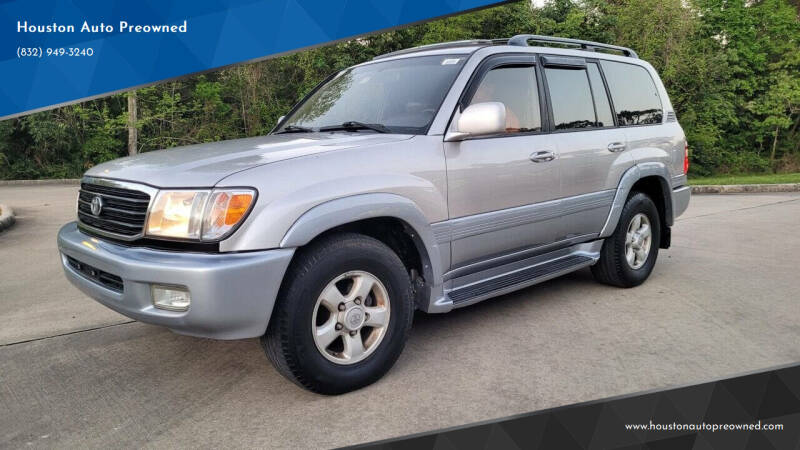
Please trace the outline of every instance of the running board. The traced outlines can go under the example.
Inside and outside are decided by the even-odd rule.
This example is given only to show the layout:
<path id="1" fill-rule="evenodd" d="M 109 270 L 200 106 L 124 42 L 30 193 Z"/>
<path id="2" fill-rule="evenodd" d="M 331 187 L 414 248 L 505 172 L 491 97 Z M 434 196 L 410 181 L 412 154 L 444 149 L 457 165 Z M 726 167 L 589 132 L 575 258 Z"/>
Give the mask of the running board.
<path id="1" fill-rule="evenodd" d="M 599 257 L 599 245 L 596 251 L 581 251 L 562 254 L 555 258 L 543 261 L 530 262 L 525 266 L 518 266 L 498 275 L 495 270 L 495 275 L 446 291 L 446 298 L 451 302 L 454 308 L 470 305 L 486 299 L 514 291 L 529 286 L 540 283 L 591 265 L 595 263 Z"/>

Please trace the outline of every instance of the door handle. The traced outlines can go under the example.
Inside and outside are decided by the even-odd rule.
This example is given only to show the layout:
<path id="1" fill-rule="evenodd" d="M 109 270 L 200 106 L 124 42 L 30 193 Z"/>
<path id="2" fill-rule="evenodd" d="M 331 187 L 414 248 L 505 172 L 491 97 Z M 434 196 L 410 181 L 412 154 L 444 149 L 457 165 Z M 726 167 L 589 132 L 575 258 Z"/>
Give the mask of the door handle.
<path id="1" fill-rule="evenodd" d="M 550 151 L 539 151 L 530 155 L 530 160 L 537 163 L 544 162 L 548 162 L 554 160 L 556 156 L 554 152 Z"/>
<path id="2" fill-rule="evenodd" d="M 607 149 L 611 152 L 619 152 L 625 150 L 626 146 L 624 143 L 619 142 L 616 142 L 608 144 Z"/>

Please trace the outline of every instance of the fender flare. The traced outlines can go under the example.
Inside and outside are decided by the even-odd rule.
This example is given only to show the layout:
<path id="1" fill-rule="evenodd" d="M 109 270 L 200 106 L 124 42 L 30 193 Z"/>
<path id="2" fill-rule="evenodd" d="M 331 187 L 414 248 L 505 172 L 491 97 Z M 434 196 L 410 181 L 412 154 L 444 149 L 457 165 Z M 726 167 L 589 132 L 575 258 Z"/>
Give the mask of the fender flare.
<path id="1" fill-rule="evenodd" d="M 385 193 L 368 193 L 334 199 L 315 206 L 300 216 L 285 234 L 280 244 L 280 248 L 290 248 L 303 246 L 322 233 L 335 227 L 366 219 L 384 217 L 400 219 L 412 230 L 412 238 L 421 257 L 423 268 L 423 276 L 430 286 L 442 285 L 442 273 L 440 251 L 429 222 L 422 212 L 413 201 L 400 195 Z"/>
<path id="2" fill-rule="evenodd" d="M 664 221 L 667 226 L 673 226 L 674 220 L 672 202 L 672 190 L 670 182 L 670 173 L 668 168 L 664 163 L 658 162 L 647 162 L 637 164 L 630 168 L 622 175 L 615 194 L 609 214 L 599 236 L 601 238 L 609 237 L 615 229 L 618 223 L 623 208 L 630 192 L 635 183 L 644 177 L 656 176 L 661 184 L 665 213 Z"/>

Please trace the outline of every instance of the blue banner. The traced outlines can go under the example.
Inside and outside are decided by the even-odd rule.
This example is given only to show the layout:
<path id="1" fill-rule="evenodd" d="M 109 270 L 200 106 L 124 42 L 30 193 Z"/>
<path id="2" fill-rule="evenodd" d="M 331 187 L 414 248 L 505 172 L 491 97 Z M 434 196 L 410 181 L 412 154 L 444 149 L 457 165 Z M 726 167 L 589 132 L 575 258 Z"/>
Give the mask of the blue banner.
<path id="1" fill-rule="evenodd" d="M 224 0 L 208 1 L 164 0 L 126 1 L 122 0 L 90 1 L 45 0 L 41 1 L 20 0 L 0 3 L 0 119 L 146 84 L 254 59 L 270 56 L 500 3 L 495 0 L 260 0 Z"/>

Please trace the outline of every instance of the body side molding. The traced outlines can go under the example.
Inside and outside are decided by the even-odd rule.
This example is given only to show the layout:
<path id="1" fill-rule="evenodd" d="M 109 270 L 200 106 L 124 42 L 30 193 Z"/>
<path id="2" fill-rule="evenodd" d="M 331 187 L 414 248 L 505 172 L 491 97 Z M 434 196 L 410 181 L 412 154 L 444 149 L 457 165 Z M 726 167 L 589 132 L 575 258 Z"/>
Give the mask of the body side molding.
<path id="1" fill-rule="evenodd" d="M 455 218 L 432 224 L 437 242 L 444 243 L 479 235 L 558 218 L 568 215 L 605 207 L 609 206 L 616 191 L 612 189 L 588 193 L 526 205 L 512 207 L 504 209 Z"/>

